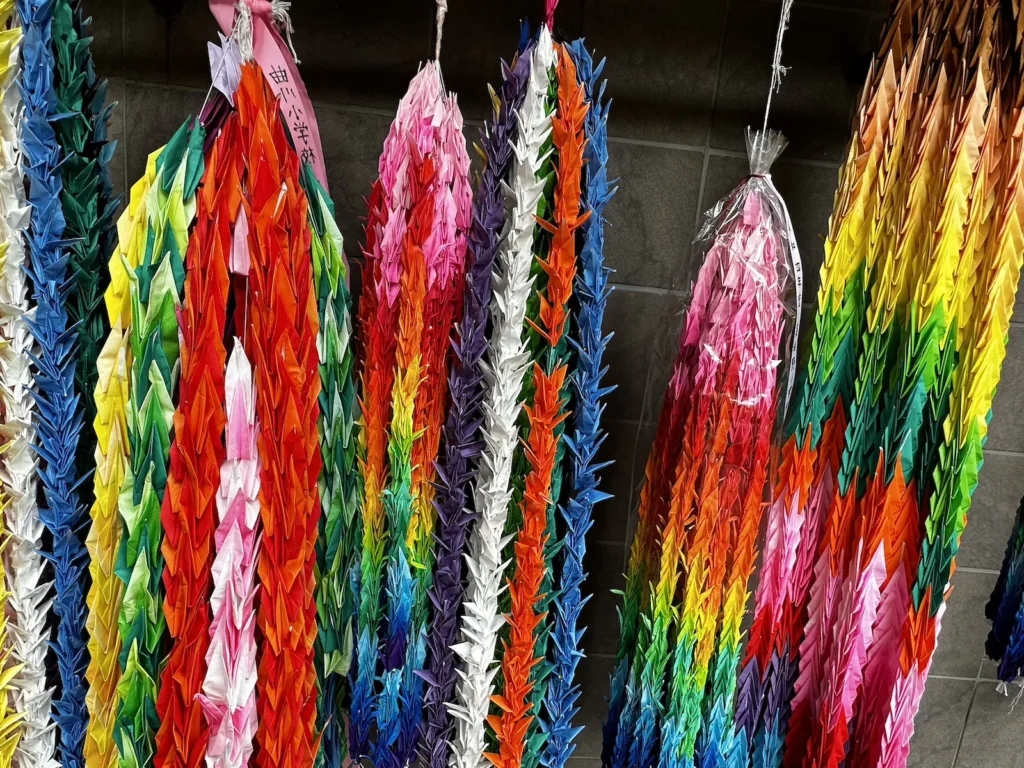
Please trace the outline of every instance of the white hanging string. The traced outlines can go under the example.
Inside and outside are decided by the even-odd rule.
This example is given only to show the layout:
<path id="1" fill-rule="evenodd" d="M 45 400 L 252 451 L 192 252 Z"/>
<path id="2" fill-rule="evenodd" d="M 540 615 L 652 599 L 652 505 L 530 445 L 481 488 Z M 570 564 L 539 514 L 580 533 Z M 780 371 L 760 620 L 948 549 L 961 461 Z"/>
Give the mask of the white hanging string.
<path id="1" fill-rule="evenodd" d="M 785 32 L 788 28 L 790 16 L 794 0 L 783 0 L 777 30 L 773 55 L 771 80 L 764 115 L 762 130 L 762 136 L 767 133 L 769 116 L 773 95 L 780 89 L 782 77 L 786 74 L 788 68 L 784 67 L 781 62 L 782 52 L 782 43 Z"/>
<path id="2" fill-rule="evenodd" d="M 435 48 L 434 57 L 435 61 L 439 60 L 443 30 L 443 26 L 448 7 L 447 0 L 436 0 L 436 27 Z"/>

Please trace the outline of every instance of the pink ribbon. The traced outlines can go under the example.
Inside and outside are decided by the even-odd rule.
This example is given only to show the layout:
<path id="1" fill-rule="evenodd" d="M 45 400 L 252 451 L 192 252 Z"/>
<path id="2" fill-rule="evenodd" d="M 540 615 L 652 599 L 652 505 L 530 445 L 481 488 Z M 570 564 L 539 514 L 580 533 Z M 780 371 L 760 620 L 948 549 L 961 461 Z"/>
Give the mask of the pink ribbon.
<path id="1" fill-rule="evenodd" d="M 267 0 L 244 0 L 252 14 L 253 58 L 262 69 L 273 92 L 280 102 L 280 108 L 301 160 L 310 163 L 317 178 L 326 191 L 328 187 L 321 142 L 315 113 L 289 47 L 282 38 L 272 17 L 272 4 Z M 236 12 L 236 0 L 209 0 L 210 9 L 224 34 L 229 36 L 234 28 Z"/>

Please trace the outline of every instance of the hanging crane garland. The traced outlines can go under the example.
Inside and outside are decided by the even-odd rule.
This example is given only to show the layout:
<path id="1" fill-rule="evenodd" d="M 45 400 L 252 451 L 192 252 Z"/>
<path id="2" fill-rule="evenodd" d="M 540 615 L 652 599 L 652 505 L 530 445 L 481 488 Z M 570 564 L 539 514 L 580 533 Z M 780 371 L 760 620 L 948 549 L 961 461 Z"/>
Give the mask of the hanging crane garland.
<path id="1" fill-rule="evenodd" d="M 21 647 L 14 640 L 24 607 L 19 605 L 25 577 L 17 572 L 28 565 L 24 560 L 24 548 L 19 538 L 26 524 L 31 524 L 32 510 L 23 497 L 26 481 L 24 462 L 30 449 L 27 444 L 30 383 L 23 380 L 30 375 L 26 360 L 19 366 L 26 339 L 30 340 L 21 312 L 24 301 L 24 225 L 26 216 L 23 181 L 19 165 L 16 121 L 18 114 L 17 82 L 22 33 L 17 24 L 7 28 L 15 15 L 14 0 L 4 0 L 0 5 L 0 124 L 0 307 L 0 402 L 0 421 L 5 449 L 0 457 L 0 632 L 0 766 L 11 768 L 24 739 L 33 737 L 32 724 L 26 724 L 25 694 L 32 692 L 19 689 L 29 671 L 20 661 Z M 31 457 L 27 474 L 31 477 Z"/>
<path id="2" fill-rule="evenodd" d="M 1020 266 L 1020 95 L 1013 64 L 994 55 L 1017 39 L 1015 22 L 998 3 L 981 3 L 965 11 L 958 3 L 909 1 L 898 4 L 867 84 L 826 245 L 815 342 L 783 457 L 781 473 L 769 519 L 769 539 L 738 701 L 733 764 L 763 766 L 906 765 L 915 716 L 929 670 L 960 539 L 975 487 Z M 837 298 L 859 284 L 859 295 L 846 311 Z M 953 40 L 942 33 L 954 27 L 963 32 Z"/>
<path id="3" fill-rule="evenodd" d="M 445 768 L 448 764 L 456 716 L 448 709 L 455 693 L 458 676 L 457 657 L 458 624 L 465 598 L 463 559 L 473 518 L 469 487 L 485 446 L 481 433 L 482 422 L 490 413 L 484 405 L 489 378 L 483 361 L 487 352 L 488 309 L 493 301 L 492 275 L 507 236 L 503 189 L 513 157 L 517 112 L 523 101 L 529 56 L 519 53 L 510 68 L 503 64 L 504 81 L 498 92 L 492 92 L 492 116 L 484 128 L 479 149 L 484 165 L 474 202 L 473 225 L 468 236 L 467 282 L 458 339 L 454 343 L 454 358 L 448 384 L 452 401 L 444 427 L 444 454 L 439 473 L 436 567 L 430 599 L 434 607 L 428 639 L 427 689 L 424 698 L 426 717 L 421 744 L 424 760 L 433 768 Z M 513 275 L 494 276 L 498 291 Z"/>
<path id="4" fill-rule="evenodd" d="M 85 570 L 87 553 L 79 533 L 86 512 L 78 497 L 78 441 L 83 422 L 74 385 L 78 359 L 78 331 L 68 314 L 66 301 L 76 278 L 70 271 L 65 247 L 62 164 L 68 157 L 67 148 L 62 148 L 52 125 L 58 121 L 58 97 L 54 89 L 58 57 L 65 66 L 63 74 L 76 66 L 66 36 L 72 24 L 69 7 L 64 4 L 55 24 L 55 2 L 20 1 L 17 12 L 25 35 L 21 91 L 25 110 L 21 124 L 22 156 L 31 213 L 27 234 L 27 273 L 32 283 L 35 312 L 28 325 L 39 347 L 34 358 L 39 470 L 44 502 L 38 513 L 52 540 L 43 552 L 54 571 L 55 596 L 53 608 L 57 621 L 55 652 L 61 683 L 54 719 L 59 729 L 58 757 L 62 765 L 81 767 L 87 717 L 85 700 L 86 640 Z M 55 28 L 66 37 L 57 41 L 51 36 Z M 76 159 L 71 151 L 72 168 Z"/>
<path id="5" fill-rule="evenodd" d="M 7 597 L 8 640 L 11 651 L 11 705 L 19 717 L 18 737 L 11 764 L 20 768 L 34 766 L 54 767 L 56 734 L 50 723 L 52 692 L 46 681 L 50 635 L 48 619 L 52 602 L 52 582 L 42 555 L 43 525 L 39 515 L 36 445 L 36 404 L 33 392 L 32 357 L 37 349 L 29 324 L 32 309 L 27 271 L 27 230 L 31 210 L 26 201 L 22 155 L 20 82 L 22 77 L 21 52 L 26 42 L 15 15 L 21 9 L 13 1 L 0 3 L 0 13 L 11 28 L 0 34 L 6 61 L 3 83 L 2 118 L 3 165 L 0 172 L 2 186 L 4 249 L 0 279 L 0 396 L 3 408 L 2 438 L 5 448 L 0 459 L 0 477 L 7 500 L 3 512 L 8 538 L 3 553 Z"/>
<path id="6" fill-rule="evenodd" d="M 1003 683 L 1015 682 L 1021 676 L 1024 666 L 1024 600 L 1024 501 L 1018 508 L 998 580 L 986 608 L 986 616 L 993 623 L 986 642 L 985 650 L 990 659 L 998 663 L 998 676 Z"/>
<path id="7" fill-rule="evenodd" d="M 122 762 L 130 765 L 151 761 L 160 724 L 156 706 L 166 622 L 162 608 L 162 551 L 161 508 L 166 487 L 174 409 L 172 398 L 179 368 L 179 341 L 176 312 L 180 306 L 184 278 L 183 259 L 196 206 L 195 194 L 203 173 L 202 145 L 205 130 L 190 117 L 155 160 L 155 174 L 147 209 L 149 235 L 136 266 L 128 274 L 132 319 L 128 333 L 132 356 L 128 415 L 130 456 L 119 504 L 124 526 L 115 570 L 125 585 L 120 617 L 122 677 L 118 687 L 120 702 L 117 731 Z"/>
<path id="8" fill-rule="evenodd" d="M 635 632 L 635 648 L 626 648 L 615 676 L 628 680 L 611 703 L 619 718 L 606 726 L 605 764 L 642 767 L 722 763 L 736 682 L 740 628 L 753 562 L 776 415 L 777 385 L 792 298 L 795 250 L 789 235 L 784 203 L 763 177 L 785 142 L 775 135 L 755 134 L 749 141 L 752 175 L 717 206 L 709 221 L 705 256 L 694 285 L 658 431 L 680 434 L 682 450 L 673 452 L 664 438 L 655 440 L 655 449 L 666 453 L 648 460 L 665 477 L 664 522 L 637 529 L 653 539 L 633 543 L 631 573 L 644 569 L 653 581 L 642 588 L 648 604 L 622 610 L 623 634 Z M 656 476 L 648 469 L 649 489 L 640 503 L 651 503 Z M 638 629 L 625 625 L 639 619 Z"/>
<path id="9" fill-rule="evenodd" d="M 434 59 L 413 80 L 386 141 L 366 225 L 367 279 L 355 317 L 333 205 L 257 62 L 213 75 L 218 94 L 149 161 L 113 236 L 103 87 L 94 74 L 81 4 L 69 0 L 0 2 L 22 22 L 0 33 L 4 84 L 0 309 L 3 455 L 0 459 L 5 650 L 0 678 L 0 765 L 37 766 L 338 766 L 349 755 L 383 766 L 565 766 L 575 747 L 586 534 L 598 502 L 608 270 L 603 266 L 603 211 L 611 195 L 601 70 L 582 45 L 553 42 L 549 20 L 506 67 L 482 141 L 483 177 L 473 199 L 461 116 Z M 740 187 L 706 257 L 650 458 L 627 580 L 603 760 L 617 766 L 904 766 L 980 461 L 1024 247 L 1021 120 L 1017 66 L 994 53 L 1020 44 L 1009 11 L 994 0 L 964 10 L 955 0 L 900 0 L 865 89 L 828 237 L 812 348 L 775 477 L 771 453 L 780 345 L 786 334 L 783 269 L 788 243 L 776 206 Z M 1012 540 L 990 612 L 1002 676 L 1013 680 L 1021 664 L 1019 542 Z M 740 665 L 740 629 L 762 509 L 761 488 L 774 483 L 751 641 Z M 53 656 L 63 680 L 55 713 L 45 683 L 49 609 L 57 616 Z M 286 23 L 275 4 L 240 11 L 269 25 Z M 760 282 L 742 275 L 760 257 Z M 24 113 L 10 89 L 20 77 Z"/>
<path id="10" fill-rule="evenodd" d="M 181 344 L 181 369 L 167 483 L 160 520 L 164 534 L 163 609 L 173 646 L 161 674 L 157 711 L 161 723 L 157 738 L 157 758 L 162 765 L 191 767 L 199 764 L 209 741 L 199 713 L 199 696 L 205 676 L 210 634 L 211 568 L 213 561 L 216 497 L 225 451 L 222 437 L 226 423 L 224 374 L 227 355 L 225 343 L 229 289 L 229 259 L 233 242 L 232 224 L 240 209 L 242 150 L 237 117 L 229 115 L 205 160 L 204 175 L 196 194 L 196 221 L 185 256 L 186 275 L 178 321 Z"/>
<path id="11" fill-rule="evenodd" d="M 352 343 L 353 317 L 347 267 L 343 258 L 342 237 L 335 221 L 332 202 L 308 165 L 303 168 L 302 183 L 308 199 L 315 287 L 318 299 L 320 330 L 318 341 L 321 383 L 321 449 L 323 468 L 319 484 L 322 510 L 317 546 L 318 675 L 320 682 L 317 728 L 321 734 L 320 757 L 327 766 L 339 765 L 347 753 L 348 740 L 344 730 L 344 718 L 347 707 L 346 682 L 353 658 L 357 594 L 351 580 L 358 553 L 358 512 L 361 481 L 357 465 L 356 424 L 359 418 L 354 351 Z"/>

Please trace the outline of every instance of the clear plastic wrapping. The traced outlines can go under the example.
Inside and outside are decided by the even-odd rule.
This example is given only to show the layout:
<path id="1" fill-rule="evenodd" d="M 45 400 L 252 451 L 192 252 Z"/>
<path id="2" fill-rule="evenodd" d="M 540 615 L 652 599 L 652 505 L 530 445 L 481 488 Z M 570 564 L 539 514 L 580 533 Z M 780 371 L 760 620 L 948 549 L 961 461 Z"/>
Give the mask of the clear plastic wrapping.
<path id="1" fill-rule="evenodd" d="M 786 144 L 780 133 L 747 133 L 750 174 L 705 215 L 694 242 L 694 271 L 686 277 L 685 294 L 668 294 L 673 310 L 658 325 L 653 372 L 668 370 L 667 385 L 661 375 L 649 376 L 646 409 L 660 403 L 655 438 L 644 466 L 626 581 L 618 664 L 613 677 L 606 742 L 611 764 L 621 764 L 628 749 L 646 753 L 660 732 L 662 753 L 684 756 L 698 763 L 722 761 L 724 745 L 696 734 L 727 734 L 736 687 L 741 638 L 765 497 L 769 493 L 777 441 L 794 382 L 794 348 L 802 296 L 802 277 L 797 246 L 785 204 L 771 181 L 770 168 Z M 645 688 L 645 681 L 661 681 L 667 673 L 675 679 L 671 686 Z M 703 723 L 685 713 L 699 701 L 696 711 L 706 713 Z M 639 451 L 634 453 L 634 474 L 641 467 Z M 640 680 L 640 686 L 626 686 L 627 679 Z"/>
<path id="2" fill-rule="evenodd" d="M 757 380 L 760 385 L 756 392 L 745 386 L 740 398 L 777 396 L 775 401 L 779 427 L 791 400 L 796 371 L 796 341 L 803 295 L 803 277 L 800 256 L 787 207 L 771 179 L 770 168 L 789 143 L 781 133 L 771 130 L 764 132 L 747 129 L 746 143 L 750 174 L 704 213 L 693 242 L 691 258 L 681 260 L 684 267 L 673 283 L 677 288 L 667 294 L 653 347 L 651 373 L 646 384 L 641 421 L 658 424 L 663 408 L 674 393 L 671 384 L 683 384 L 681 367 L 687 363 L 682 356 L 688 343 L 698 342 L 700 329 L 696 326 L 709 320 L 710 302 L 714 305 L 717 323 L 728 323 L 729 299 L 739 299 L 738 309 L 744 300 L 725 285 L 728 280 L 748 291 L 747 298 L 757 300 L 746 330 L 774 334 L 778 341 L 774 359 L 757 358 L 762 371 Z M 690 350 L 689 362 L 699 350 Z M 670 385 L 666 391 L 666 374 Z"/>

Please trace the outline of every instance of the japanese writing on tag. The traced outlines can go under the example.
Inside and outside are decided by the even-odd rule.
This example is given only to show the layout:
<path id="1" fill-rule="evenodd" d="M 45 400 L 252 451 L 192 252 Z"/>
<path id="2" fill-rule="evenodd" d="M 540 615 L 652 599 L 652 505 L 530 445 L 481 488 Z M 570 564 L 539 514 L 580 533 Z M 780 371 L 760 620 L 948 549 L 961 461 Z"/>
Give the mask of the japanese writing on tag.
<path id="1" fill-rule="evenodd" d="M 313 145 L 313 134 L 303 101 L 299 96 L 291 80 L 289 70 L 280 66 L 273 66 L 266 72 L 272 90 L 279 99 L 281 111 L 302 162 L 317 165 L 318 157 Z"/>

